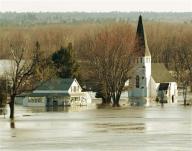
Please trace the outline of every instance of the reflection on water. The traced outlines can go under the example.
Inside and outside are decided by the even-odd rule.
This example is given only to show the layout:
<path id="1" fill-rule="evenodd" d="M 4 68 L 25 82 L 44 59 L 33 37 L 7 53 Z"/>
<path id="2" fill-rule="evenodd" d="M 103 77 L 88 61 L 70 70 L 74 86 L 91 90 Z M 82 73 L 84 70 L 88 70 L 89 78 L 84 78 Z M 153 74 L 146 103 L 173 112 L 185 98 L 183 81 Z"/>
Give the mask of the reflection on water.
<path id="1" fill-rule="evenodd" d="M 86 106 L 74 106 L 70 107 L 66 106 L 55 106 L 51 107 L 28 107 L 29 111 L 30 109 L 32 113 L 48 112 L 75 112 L 82 111 L 88 109 L 88 107 Z"/>
<path id="2" fill-rule="evenodd" d="M 15 121 L 16 120 L 12 119 L 10 121 L 10 128 L 13 128 L 14 130 L 15 126 Z"/>
<path id="3" fill-rule="evenodd" d="M 192 147 L 192 111 L 191 107 L 185 107 L 184 106 L 172 104 L 173 105 L 165 104 L 163 108 L 159 105 L 150 107 L 137 107 L 111 108 L 98 109 L 86 107 L 62 108 L 64 107 L 52 108 L 25 108 L 20 106 L 16 106 L 16 117 L 14 123 L 16 124 L 15 128 L 9 128 L 13 126 L 8 118 L 4 120 L 3 116 L 0 116 L 0 150 L 9 150 L 20 151 L 31 150 L 62 151 L 74 151 L 78 150 L 83 151 L 100 151 L 104 150 L 109 151 L 124 151 L 128 150 L 132 151 L 137 150 L 145 151 L 166 150 L 170 151 L 181 150 L 190 151 Z"/>
<path id="4" fill-rule="evenodd" d="M 96 123 L 95 126 L 98 130 L 98 132 L 105 132 L 109 131 L 108 132 L 112 131 L 120 133 L 121 132 L 125 133 L 126 132 L 133 132 L 131 133 L 135 132 L 140 133 L 144 132 L 145 127 L 144 123 L 120 123 L 116 124 L 112 123 Z"/>
<path id="5" fill-rule="evenodd" d="M 131 98 L 133 99 L 129 99 L 129 102 L 131 106 L 146 106 L 147 105 L 148 107 L 150 100 L 151 99 L 145 98 Z"/>
<path id="6" fill-rule="evenodd" d="M 34 113 L 49 112 L 68 112 L 68 109 L 69 108 L 60 106 L 56 107 L 58 106 L 55 106 L 51 107 L 28 107 L 28 109 L 29 109 Z"/>

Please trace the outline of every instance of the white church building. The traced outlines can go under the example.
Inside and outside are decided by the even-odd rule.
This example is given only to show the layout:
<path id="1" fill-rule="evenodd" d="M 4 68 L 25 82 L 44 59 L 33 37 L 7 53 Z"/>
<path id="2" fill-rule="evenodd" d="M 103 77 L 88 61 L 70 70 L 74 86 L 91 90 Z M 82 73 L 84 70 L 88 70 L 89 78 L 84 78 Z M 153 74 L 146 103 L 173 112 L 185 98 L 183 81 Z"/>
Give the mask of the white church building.
<path id="1" fill-rule="evenodd" d="M 177 94 L 177 84 L 173 78 L 171 76 L 164 64 L 160 63 L 151 63 L 151 55 L 148 46 L 147 39 L 142 20 L 142 19 L 141 15 L 139 18 L 136 35 L 137 43 L 135 50 L 138 55 L 137 54 L 136 64 L 132 72 L 134 72 L 129 80 L 129 84 L 131 87 L 130 91 L 129 89 L 128 92 L 128 96 L 130 101 L 131 100 L 135 103 L 141 103 L 141 99 L 142 101 L 143 99 L 145 104 L 150 102 L 151 101 L 162 101 L 166 103 L 175 103 L 178 101 L 176 100 Z"/>

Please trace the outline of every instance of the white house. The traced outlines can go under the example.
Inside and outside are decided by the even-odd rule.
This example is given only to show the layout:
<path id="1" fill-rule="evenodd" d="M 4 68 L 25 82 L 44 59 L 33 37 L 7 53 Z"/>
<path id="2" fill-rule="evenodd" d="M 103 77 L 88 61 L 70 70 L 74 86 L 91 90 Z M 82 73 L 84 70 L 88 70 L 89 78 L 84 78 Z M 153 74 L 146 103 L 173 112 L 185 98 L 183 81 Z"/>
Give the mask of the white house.
<path id="1" fill-rule="evenodd" d="M 157 63 L 151 63 L 151 55 L 148 46 L 147 39 L 144 28 L 142 20 L 142 18 L 140 15 L 137 28 L 136 38 L 138 42 L 136 48 L 135 46 L 135 51 L 138 55 L 135 66 L 133 70 L 133 74 L 131 78 L 129 79 L 129 83 L 132 87 L 132 89 L 128 91 L 128 96 L 130 100 L 135 101 L 142 100 L 141 98 L 145 98 L 143 100 L 164 100 L 169 103 L 174 103 L 176 102 L 177 90 L 177 84 L 168 71 L 164 65 L 165 64 Z"/>
<path id="2" fill-rule="evenodd" d="M 24 106 L 62 106 L 81 105 L 86 105 L 91 104 L 91 99 L 90 95 L 86 92 L 82 92 L 82 88 L 81 87 L 76 79 L 67 78 L 65 79 L 58 78 L 56 79 L 52 79 L 48 81 L 43 83 L 39 86 L 31 93 L 24 93 L 18 96 L 17 95 L 16 104 L 21 104 Z"/>

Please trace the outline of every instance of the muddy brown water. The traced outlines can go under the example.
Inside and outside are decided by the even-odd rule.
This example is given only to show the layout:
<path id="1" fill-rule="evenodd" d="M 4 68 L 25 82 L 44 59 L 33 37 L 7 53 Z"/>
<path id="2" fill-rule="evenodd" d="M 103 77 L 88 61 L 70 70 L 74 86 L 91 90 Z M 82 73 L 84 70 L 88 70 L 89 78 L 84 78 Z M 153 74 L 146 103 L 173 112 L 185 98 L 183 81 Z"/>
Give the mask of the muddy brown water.
<path id="1" fill-rule="evenodd" d="M 15 121 L 11 123 L 7 114 L 5 120 L 3 115 L 0 115 L 0 151 L 69 151 L 136 151 L 179 151 L 192 151 L 192 107 L 187 107 L 177 104 L 170 105 L 166 104 L 163 108 L 159 105 L 148 107 L 127 107 L 115 109 L 97 109 L 93 107 L 57 108 L 51 108 L 47 109 L 43 108 L 29 108 L 18 106 L 16 106 L 16 114 Z M 14 126 L 16 128 L 10 128 Z"/>

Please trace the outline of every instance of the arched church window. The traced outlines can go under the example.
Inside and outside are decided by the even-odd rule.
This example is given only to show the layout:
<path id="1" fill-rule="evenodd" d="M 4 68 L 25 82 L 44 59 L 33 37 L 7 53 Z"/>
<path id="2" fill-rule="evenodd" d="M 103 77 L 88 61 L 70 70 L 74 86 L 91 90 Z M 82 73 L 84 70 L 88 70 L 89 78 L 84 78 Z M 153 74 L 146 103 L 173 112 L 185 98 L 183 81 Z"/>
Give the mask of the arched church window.
<path id="1" fill-rule="evenodd" d="M 137 74 L 136 79 L 136 88 L 139 88 L 139 76 Z"/>

